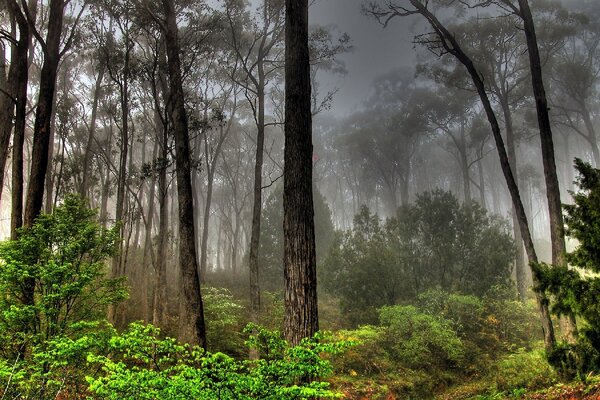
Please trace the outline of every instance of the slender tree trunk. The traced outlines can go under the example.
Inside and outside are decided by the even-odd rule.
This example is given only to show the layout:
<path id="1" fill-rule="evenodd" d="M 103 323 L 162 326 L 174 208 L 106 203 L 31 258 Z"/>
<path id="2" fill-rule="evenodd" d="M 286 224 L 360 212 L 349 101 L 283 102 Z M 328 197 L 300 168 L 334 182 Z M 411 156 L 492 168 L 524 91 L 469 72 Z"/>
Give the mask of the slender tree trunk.
<path id="1" fill-rule="evenodd" d="M 523 302 L 525 302 L 527 294 L 526 270 L 524 252 L 521 233 L 519 226 L 516 210 L 512 206 L 512 217 L 513 233 L 515 240 L 516 247 L 515 260 L 515 272 L 516 282 L 519 298 Z M 512 112 L 509 105 L 507 95 L 503 94 L 500 101 L 505 122 L 506 134 L 506 141 L 507 153 L 509 161 L 515 180 L 518 185 L 518 168 L 516 156 L 516 149 Z"/>
<path id="2" fill-rule="evenodd" d="M 166 313 L 167 289 L 166 268 L 168 244 L 167 242 L 168 228 L 168 199 L 167 176 L 167 169 L 166 162 L 168 155 L 168 126 L 163 126 L 163 130 L 161 144 L 161 157 L 162 163 L 158 178 L 159 206 L 159 222 L 156 264 L 156 277 L 154 293 L 153 312 L 153 324 L 163 327 L 164 325 Z"/>
<path id="3" fill-rule="evenodd" d="M 265 118 L 264 67 L 262 58 L 259 54 L 259 66 L 258 105 L 256 151 L 254 177 L 253 202 L 250 246 L 249 253 L 249 269 L 251 312 L 251 321 L 257 323 L 260 311 L 259 264 L 258 263 L 260 242 L 262 203 L 262 172 L 264 152 Z"/>
<path id="4" fill-rule="evenodd" d="M 178 34 L 174 4 L 174 0 L 162 0 L 166 19 L 166 28 L 164 33 L 167 53 L 170 88 L 171 115 L 175 137 L 175 148 L 177 183 L 179 210 L 179 260 L 182 290 L 180 319 L 181 339 L 185 341 L 198 344 L 206 349 L 206 337 L 203 307 L 200 289 L 200 282 L 198 274 L 198 264 L 195 246 L 195 241 L 193 203 L 193 196 L 191 184 L 191 166 L 187 115 L 185 109 L 179 53 Z"/>
<path id="5" fill-rule="evenodd" d="M 477 163 L 478 171 L 479 182 L 480 204 L 483 209 L 487 210 L 487 207 L 485 193 L 485 179 L 484 177 L 483 162 L 481 158 Z"/>
<path id="6" fill-rule="evenodd" d="M 10 48 L 11 59 L 7 75 L 6 64 L 6 56 L 7 52 L 3 41 L 0 45 L 1 54 L 0 59 L 0 90 L 0 198 L 4 188 L 4 172 L 9 150 L 10 137 L 13 130 L 13 117 L 15 114 L 15 107 L 17 100 L 18 83 L 17 80 L 18 73 L 19 43 L 13 43 Z M 16 14 L 11 10 L 10 15 L 11 29 L 13 37 L 16 41 Z M 20 38 L 23 34 L 20 29 Z"/>
<path id="7" fill-rule="evenodd" d="M 552 253 L 552 264 L 559 268 L 567 268 L 564 225 L 562 211 L 562 205 L 560 197 L 560 190 L 556 168 L 553 139 L 548 109 L 548 104 L 543 81 L 542 69 L 534 23 L 528 0 L 518 0 L 520 11 L 520 15 L 523 21 L 524 29 L 528 50 L 533 90 L 535 100 L 539 126 L 547 197 L 549 212 Z M 570 312 L 565 314 L 560 321 L 562 334 L 567 341 L 574 343 L 577 339 L 577 328 L 574 315 Z"/>
<path id="8" fill-rule="evenodd" d="M 312 192 L 312 158 L 313 154 L 312 133 L 310 71 L 308 44 L 308 0 L 286 0 L 285 59 L 285 132 L 284 171 L 284 254 L 285 302 L 284 336 L 293 345 L 297 345 L 304 337 L 312 337 L 318 328 L 317 287 L 313 197 Z"/>
<path id="9" fill-rule="evenodd" d="M 600 168 L 600 152 L 598 146 L 594 125 L 592 121 L 590 113 L 584 103 L 582 106 L 582 117 L 588 133 L 587 137 L 590 144 L 591 149 L 595 164 L 596 168 Z M 568 160 L 569 167 L 572 167 L 571 160 Z"/>
<path id="10" fill-rule="evenodd" d="M 97 113 L 99 100 L 106 66 L 102 60 L 99 66 L 98 74 L 95 85 L 94 91 L 89 130 L 84 154 L 83 167 L 82 165 L 83 171 L 82 182 L 79 193 L 83 197 L 88 197 L 90 174 L 91 176 L 90 166 L 92 154 L 92 149 L 94 141 L 96 129 Z"/>
<path id="11" fill-rule="evenodd" d="M 508 157 L 497 118 L 486 91 L 484 83 L 482 78 L 472 61 L 462 50 L 456 39 L 419 0 L 410 0 L 411 3 L 420 14 L 424 16 L 440 36 L 447 51 L 458 59 L 460 63 L 464 65 L 471 78 L 479 96 L 491 127 L 497 150 L 499 155 L 501 168 L 507 184 L 513 205 L 515 209 L 520 230 L 530 264 L 534 264 L 538 261 L 527 219 L 519 191 Z M 548 297 L 542 292 L 535 292 L 540 317 L 546 351 L 552 351 L 555 342 L 554 330 L 550 315 Z M 540 278 L 533 269 L 532 274 L 535 287 L 537 286 Z"/>

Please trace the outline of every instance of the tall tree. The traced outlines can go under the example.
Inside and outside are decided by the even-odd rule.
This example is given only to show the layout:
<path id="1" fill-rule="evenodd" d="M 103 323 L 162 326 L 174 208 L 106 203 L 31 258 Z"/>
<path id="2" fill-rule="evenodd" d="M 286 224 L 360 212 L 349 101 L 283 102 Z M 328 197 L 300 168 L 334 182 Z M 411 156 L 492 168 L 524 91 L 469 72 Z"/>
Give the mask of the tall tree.
<path id="1" fill-rule="evenodd" d="M 282 0 L 262 0 L 260 22 L 250 21 L 251 32 L 244 32 L 243 21 L 247 14 L 239 9 L 239 4 L 232 2 L 226 2 L 226 15 L 231 31 L 230 46 L 237 55 L 241 65 L 240 76 L 233 76 L 243 88 L 252 111 L 257 130 L 256 145 L 251 233 L 248 262 L 250 273 L 251 320 L 257 321 L 260 308 L 260 297 L 258 256 L 260 241 L 263 184 L 262 180 L 265 145 L 265 130 L 267 123 L 265 119 L 266 99 L 268 81 L 279 68 L 278 57 L 275 53 L 280 43 L 283 31 Z"/>
<path id="2" fill-rule="evenodd" d="M 291 344 L 296 345 L 305 337 L 311 337 L 318 329 L 318 320 L 314 212 L 312 190 L 312 130 L 310 68 L 308 38 L 308 0 L 286 0 L 285 59 L 285 141 L 284 164 L 284 252 L 285 304 L 284 336 Z"/>
<path id="3" fill-rule="evenodd" d="M 513 173 L 506 150 L 499 123 L 489 97 L 481 74 L 470 57 L 464 52 L 456 37 L 433 13 L 428 7 L 428 3 L 423 3 L 419 0 L 408 0 L 412 8 L 405 7 L 394 1 L 387 1 L 387 7 L 373 4 L 368 11 L 379 20 L 389 22 L 391 18 L 413 15 L 420 15 L 425 18 L 433 30 L 432 34 L 420 36 L 420 42 L 426 45 L 438 55 L 450 54 L 458 60 L 466 69 L 479 96 L 491 128 L 500 160 L 500 164 L 508 187 L 512 202 L 517 214 L 520 229 L 528 258 L 531 264 L 537 264 L 538 260 L 525 211 L 518 186 Z M 552 321 L 551 321 L 547 296 L 542 291 L 536 291 L 536 299 L 539 310 L 545 346 L 548 351 L 552 350 L 556 341 Z M 534 269 L 533 274 L 534 283 L 537 287 L 540 278 Z"/>
<path id="4" fill-rule="evenodd" d="M 181 277 L 182 293 L 180 307 L 180 336 L 182 340 L 199 344 L 206 349 L 206 333 L 198 267 L 198 263 L 195 245 L 195 235 L 193 205 L 193 195 L 191 181 L 191 162 L 187 116 L 185 106 L 178 38 L 178 31 L 174 0 L 162 0 L 165 21 L 160 21 L 164 36 L 168 63 L 168 71 L 170 88 L 169 105 L 175 140 L 175 158 L 177 181 L 177 190 L 179 210 L 179 262 Z"/>
<path id="5" fill-rule="evenodd" d="M 536 108 L 541 142 L 543 164 L 549 213 L 552 254 L 552 264 L 560 268 L 567 268 L 566 255 L 565 234 L 560 195 L 560 188 L 556 168 L 554 146 L 549 114 L 548 102 L 545 90 L 542 69 L 542 65 L 534 21 L 528 0 L 518 0 L 518 7 L 508 0 L 501 0 L 506 4 L 522 19 L 528 51 L 531 77 Z M 574 315 L 566 312 L 560 321 L 563 335 L 568 342 L 576 342 L 577 328 Z"/>

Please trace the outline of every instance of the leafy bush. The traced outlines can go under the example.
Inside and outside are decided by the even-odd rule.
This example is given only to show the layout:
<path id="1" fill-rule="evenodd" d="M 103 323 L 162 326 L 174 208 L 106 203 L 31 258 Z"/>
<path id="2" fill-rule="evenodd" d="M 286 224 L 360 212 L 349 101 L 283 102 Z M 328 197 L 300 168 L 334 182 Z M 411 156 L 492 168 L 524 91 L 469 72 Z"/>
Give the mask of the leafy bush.
<path id="1" fill-rule="evenodd" d="M 242 315 L 243 307 L 237 299 L 236 300 L 229 290 L 224 288 L 207 287 L 202 289 L 202 292 L 207 332 L 207 341 L 209 346 L 209 350 L 223 352 L 231 355 L 238 356 L 242 355 L 244 349 L 244 341 L 241 332 Z"/>
<path id="2" fill-rule="evenodd" d="M 98 398 L 111 399 L 225 399 L 292 399 L 335 398 L 340 396 L 329 388 L 329 383 L 319 380 L 332 372 L 330 362 L 320 356 L 326 354 L 337 354 L 349 346 L 350 342 L 330 342 L 324 334 L 305 340 L 298 346 L 289 347 L 278 332 L 268 331 L 251 324 L 246 331 L 259 332 L 249 338 L 248 345 L 259 349 L 260 359 L 253 361 L 238 361 L 222 353 L 207 353 L 200 348 L 179 344 L 174 338 L 159 339 L 160 331 L 152 326 L 135 323 L 121 335 L 115 335 L 110 341 L 110 356 L 89 355 L 88 360 L 101 368 L 102 374 L 97 377 L 88 377 L 89 388 Z"/>
<path id="3" fill-rule="evenodd" d="M 17 240 L 0 243 L 0 339 L 4 345 L 0 347 L 0 385 L 7 389 L 3 396 L 54 398 L 53 393 L 80 380 L 83 371 L 77 368 L 82 365 L 87 351 L 104 347 L 105 339 L 111 328 L 98 320 L 102 318 L 108 305 L 115 303 L 127 297 L 122 279 L 109 279 L 105 277 L 105 260 L 115 253 L 118 239 L 118 229 L 104 229 L 96 221 L 95 211 L 89 209 L 81 198 L 70 195 L 50 215 L 41 214 L 31 228 L 20 230 Z"/>
<path id="4" fill-rule="evenodd" d="M 553 385 L 557 380 L 557 375 L 545 358 L 545 353 L 541 350 L 528 351 L 521 349 L 515 353 L 507 356 L 502 361 L 498 363 L 495 379 L 496 387 L 498 391 L 513 391 L 516 389 L 537 389 L 547 387 Z"/>
<path id="5" fill-rule="evenodd" d="M 434 368 L 438 369 L 451 368 L 459 364 L 464 356 L 464 346 L 457 334 L 452 328 L 451 323 L 443 318 L 423 313 L 413 306 L 385 306 L 380 311 L 380 319 L 385 332 L 384 339 L 386 346 L 389 350 L 392 359 L 410 368 Z"/>

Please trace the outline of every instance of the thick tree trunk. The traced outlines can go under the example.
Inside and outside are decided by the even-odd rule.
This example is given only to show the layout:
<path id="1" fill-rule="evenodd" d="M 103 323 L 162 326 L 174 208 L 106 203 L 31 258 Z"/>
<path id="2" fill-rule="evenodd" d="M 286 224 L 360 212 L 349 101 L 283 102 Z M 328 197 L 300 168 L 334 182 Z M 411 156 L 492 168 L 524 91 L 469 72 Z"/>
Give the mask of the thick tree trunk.
<path id="1" fill-rule="evenodd" d="M 285 59 L 285 140 L 284 163 L 284 252 L 285 304 L 284 336 L 290 344 L 297 345 L 304 337 L 312 337 L 318 329 L 318 319 L 314 214 L 312 190 L 312 158 L 313 152 L 312 139 L 311 96 L 308 42 L 308 0 L 286 0 Z"/>
<path id="2" fill-rule="evenodd" d="M 174 0 L 162 0 L 166 19 L 166 28 L 164 33 L 167 53 L 170 88 L 171 116 L 174 130 L 177 183 L 179 210 L 179 260 L 182 290 L 180 317 L 180 335 L 182 340 L 200 345 L 206 349 L 206 337 L 203 307 L 200 289 L 200 282 L 198 274 L 198 264 L 195 246 L 195 241 L 193 203 L 193 196 L 191 184 L 191 165 L 189 143 L 188 123 L 185 107 L 179 54 L 178 33 L 174 4 Z"/>
<path id="3" fill-rule="evenodd" d="M 18 44 L 13 44 L 10 49 L 11 56 L 10 65 L 7 74 L 5 53 L 7 52 L 3 41 L 0 45 L 1 56 L 0 54 L 0 154 L 0 198 L 4 188 L 4 172 L 9 150 L 10 137 L 14 127 L 13 120 L 15 113 L 15 107 L 17 98 L 18 84 L 16 80 L 18 73 Z M 12 30 L 15 35 L 14 39 L 16 40 L 16 31 L 15 24 L 16 16 L 11 11 L 10 15 L 11 19 Z M 21 30 L 19 36 L 22 37 Z"/>
<path id="4" fill-rule="evenodd" d="M 471 78 L 479 96 L 490 124 L 499 156 L 501 168 L 505 178 L 516 214 L 529 262 L 534 265 L 538 261 L 527 219 L 517 184 L 508 157 L 497 118 L 486 91 L 483 79 L 471 60 L 463 51 L 455 38 L 419 0 L 410 0 L 411 4 L 424 16 L 441 37 L 447 51 L 458 59 L 460 63 L 464 65 Z M 555 342 L 554 330 L 550 315 L 548 297 L 542 292 L 535 292 L 540 317 L 546 351 L 552 351 Z M 534 286 L 538 285 L 539 277 L 533 270 Z"/>
<path id="5" fill-rule="evenodd" d="M 60 47 L 65 4 L 65 0 L 52 0 L 49 5 L 49 13 L 47 35 L 45 43 L 44 60 L 40 76 L 38 105 L 35 114 L 34 133 L 30 172 L 24 216 L 24 226 L 30 227 L 42 209 L 45 178 L 47 171 L 52 117 L 58 66 L 60 59 Z"/>
<path id="6" fill-rule="evenodd" d="M 564 225 L 562 211 L 562 205 L 560 197 L 560 190 L 556 168 L 553 139 L 548 109 L 548 104 L 543 81 L 542 69 L 534 23 L 528 0 L 519 0 L 520 15 L 523 21 L 530 63 L 530 70 L 539 126 L 547 197 L 549 212 L 552 253 L 552 264 L 559 268 L 567 268 Z M 574 315 L 568 312 L 560 319 L 562 334 L 567 341 L 574 343 L 577 339 L 577 328 Z"/>
<path id="7" fill-rule="evenodd" d="M 15 1 L 8 2 L 10 8 L 15 14 L 19 28 L 19 40 L 15 49 L 15 64 L 18 74 L 15 80 L 17 85 L 15 119 L 13 138 L 12 161 L 12 182 L 11 205 L 11 239 L 15 240 L 17 237 L 17 230 L 23 225 L 23 214 L 24 168 L 23 154 L 25 137 L 28 73 L 29 68 L 28 57 L 29 50 L 32 42 L 32 36 L 30 28 L 24 15 L 23 16 Z M 29 9 L 30 15 L 35 18 L 37 14 L 37 2 L 30 0 L 29 5 Z"/>

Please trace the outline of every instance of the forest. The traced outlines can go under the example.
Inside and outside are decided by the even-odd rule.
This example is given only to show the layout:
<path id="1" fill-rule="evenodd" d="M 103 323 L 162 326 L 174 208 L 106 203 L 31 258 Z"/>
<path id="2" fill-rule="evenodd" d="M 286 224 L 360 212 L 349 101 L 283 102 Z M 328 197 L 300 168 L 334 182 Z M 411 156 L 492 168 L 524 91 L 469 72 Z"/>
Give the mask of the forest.
<path id="1" fill-rule="evenodd" d="M 0 399 L 226 400 L 251 399 L 600 399 L 600 143 L 600 2 L 593 0 L 0 0 Z"/>

